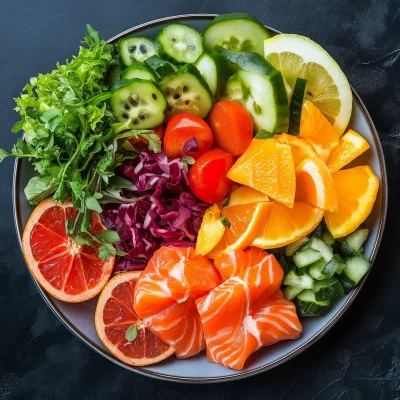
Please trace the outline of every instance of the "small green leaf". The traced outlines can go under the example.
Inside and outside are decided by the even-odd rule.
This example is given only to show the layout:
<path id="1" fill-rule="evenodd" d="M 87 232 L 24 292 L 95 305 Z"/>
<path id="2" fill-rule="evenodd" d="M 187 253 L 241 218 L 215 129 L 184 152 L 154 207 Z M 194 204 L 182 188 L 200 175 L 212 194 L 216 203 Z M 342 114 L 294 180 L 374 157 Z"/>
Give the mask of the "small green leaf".
<path id="1" fill-rule="evenodd" d="M 70 218 L 66 220 L 65 225 L 66 233 L 69 235 L 73 234 L 74 229 L 75 225 L 75 221 L 72 219 Z"/>
<path id="2" fill-rule="evenodd" d="M 229 194 L 225 201 L 222 205 L 223 208 L 229 206 L 230 200 L 230 196 Z"/>
<path id="3" fill-rule="evenodd" d="M 51 195 L 57 189 L 57 184 L 52 184 L 52 177 L 48 176 L 43 176 L 41 177 L 37 176 L 30 179 L 27 185 L 24 190 L 26 196 L 28 201 L 32 204 L 37 204 Z"/>
<path id="4" fill-rule="evenodd" d="M 115 255 L 122 256 L 122 257 L 127 255 L 128 253 L 122 251 L 118 251 L 118 249 L 115 253 Z"/>
<path id="5" fill-rule="evenodd" d="M 53 196 L 55 200 L 65 201 L 68 196 L 68 189 L 65 183 L 63 182 L 61 182 L 58 187 L 56 191 Z"/>
<path id="6" fill-rule="evenodd" d="M 138 334 L 138 331 L 137 326 L 135 323 L 128 328 L 127 329 L 125 333 L 125 337 L 128 342 L 132 342 L 133 341 L 137 338 Z"/>
<path id="7" fill-rule="evenodd" d="M 94 241 L 93 240 L 89 235 L 85 233 L 81 233 L 81 234 L 74 235 L 73 238 L 74 242 L 79 245 L 85 245 L 92 246 L 94 245 Z"/>
<path id="8" fill-rule="evenodd" d="M 231 226 L 229 221 L 227 217 L 223 215 L 221 215 L 220 218 L 220 220 L 224 227 L 229 228 L 231 227 L 229 226 Z"/>
<path id="9" fill-rule="evenodd" d="M 50 120 L 48 124 L 49 129 L 51 132 L 55 132 L 56 129 L 64 118 L 63 114 L 58 116 Z"/>
<path id="10" fill-rule="evenodd" d="M 51 108 L 43 112 L 40 117 L 40 120 L 45 123 L 49 122 L 51 120 L 56 117 L 61 115 L 61 111 L 59 109 L 55 108 Z"/>
<path id="11" fill-rule="evenodd" d="M 96 192 L 93 194 L 93 197 L 97 200 L 98 200 L 104 197 L 102 193 Z"/>
<path id="12" fill-rule="evenodd" d="M 100 45 L 99 32 L 94 29 L 91 25 L 87 24 L 86 27 L 87 27 L 87 31 L 90 36 L 93 40 L 95 45 L 94 48 L 97 49 L 101 46 Z"/>
<path id="13" fill-rule="evenodd" d="M 183 162 L 189 165 L 193 165 L 195 163 L 195 159 L 192 157 L 188 156 L 184 156 L 182 159 L 182 163 Z"/>
<path id="14" fill-rule="evenodd" d="M 117 232 L 112 230 L 106 230 L 102 231 L 95 237 L 102 242 L 113 244 L 114 243 L 118 243 L 120 240 L 120 238 Z"/>
<path id="15" fill-rule="evenodd" d="M 99 258 L 103 261 L 108 261 L 111 255 L 115 254 L 116 252 L 115 248 L 110 244 L 106 243 L 104 244 L 98 248 L 98 254 Z"/>
<path id="16" fill-rule="evenodd" d="M 102 212 L 102 209 L 100 205 L 96 199 L 92 196 L 88 197 L 87 196 L 85 203 L 87 208 L 90 210 L 96 211 L 100 213 Z"/>
<path id="17" fill-rule="evenodd" d="M 87 210 L 83 216 L 81 224 L 81 231 L 83 232 L 87 232 L 89 228 L 90 222 L 90 220 L 91 212 Z"/>
<path id="18" fill-rule="evenodd" d="M 255 136 L 256 139 L 268 139 L 273 138 L 275 137 L 275 133 L 269 132 L 263 129 L 261 129 Z"/>
<path id="19" fill-rule="evenodd" d="M 24 124 L 24 120 L 23 119 L 19 121 L 14 124 L 11 130 L 13 133 L 17 133 L 22 130 L 23 124 Z"/>
<path id="20" fill-rule="evenodd" d="M 0 161 L 1 163 L 4 159 L 5 158 L 10 155 L 7 151 L 1 148 L 0 149 Z"/>
<path id="21" fill-rule="evenodd" d="M 111 186 L 116 189 L 120 189 L 133 187 L 132 186 L 132 182 L 119 176 L 113 176 L 109 181 L 110 186 Z"/>
<path id="22" fill-rule="evenodd" d="M 112 92 L 104 92 L 95 96 L 89 100 L 88 101 L 89 104 L 96 105 L 100 103 L 101 102 L 105 101 L 111 97 L 112 96 Z"/>

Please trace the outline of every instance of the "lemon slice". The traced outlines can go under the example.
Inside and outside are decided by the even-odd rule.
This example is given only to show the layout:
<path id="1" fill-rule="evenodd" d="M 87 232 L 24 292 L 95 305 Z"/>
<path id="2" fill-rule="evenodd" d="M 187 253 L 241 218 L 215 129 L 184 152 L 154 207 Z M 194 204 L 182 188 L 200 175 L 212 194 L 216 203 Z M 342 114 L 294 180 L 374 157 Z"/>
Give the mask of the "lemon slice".
<path id="1" fill-rule="evenodd" d="M 333 125 L 341 136 L 344 132 L 350 119 L 352 110 L 352 93 L 348 80 L 338 65 L 330 55 L 320 46 L 308 38 L 299 35 L 291 34 L 281 34 L 264 41 L 264 48 L 265 58 L 273 65 L 280 70 L 288 85 L 293 89 L 297 77 L 303 78 L 307 80 L 305 99 L 311 100 Z"/>

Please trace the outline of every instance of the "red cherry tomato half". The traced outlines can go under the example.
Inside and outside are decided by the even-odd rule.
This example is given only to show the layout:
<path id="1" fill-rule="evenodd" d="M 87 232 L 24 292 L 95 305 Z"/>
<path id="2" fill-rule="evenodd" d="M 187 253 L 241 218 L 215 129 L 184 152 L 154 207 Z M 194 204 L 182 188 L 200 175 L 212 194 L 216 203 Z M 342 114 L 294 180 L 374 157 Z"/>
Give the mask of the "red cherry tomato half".
<path id="1" fill-rule="evenodd" d="M 226 177 L 227 173 L 234 163 L 234 160 L 231 154 L 219 149 L 212 149 L 199 157 L 191 168 L 188 175 L 190 188 L 195 196 L 201 200 L 208 203 L 217 203 L 224 199 L 228 194 L 232 184 L 231 180 Z"/>
<path id="2" fill-rule="evenodd" d="M 156 134 L 160 139 L 162 143 L 164 136 L 164 134 L 165 130 L 164 125 L 160 125 L 152 129 L 155 135 Z M 130 142 L 133 146 L 138 144 L 142 143 L 146 145 L 148 144 L 148 140 L 144 138 L 141 137 L 137 139 L 130 139 Z"/>
<path id="3" fill-rule="evenodd" d="M 212 131 L 214 139 L 214 147 L 219 148 L 235 156 L 239 156 L 242 155 L 249 145 L 253 137 L 253 125 L 251 116 L 245 108 L 238 103 L 224 100 L 216 103 L 213 107 L 207 119 Z"/>
<path id="4" fill-rule="evenodd" d="M 186 156 L 190 156 L 196 159 L 211 148 L 213 140 L 212 132 L 210 128 L 204 120 L 197 116 L 189 113 L 182 113 L 173 116 L 169 121 L 166 128 L 164 143 L 164 151 L 169 158 L 174 158 Z"/>

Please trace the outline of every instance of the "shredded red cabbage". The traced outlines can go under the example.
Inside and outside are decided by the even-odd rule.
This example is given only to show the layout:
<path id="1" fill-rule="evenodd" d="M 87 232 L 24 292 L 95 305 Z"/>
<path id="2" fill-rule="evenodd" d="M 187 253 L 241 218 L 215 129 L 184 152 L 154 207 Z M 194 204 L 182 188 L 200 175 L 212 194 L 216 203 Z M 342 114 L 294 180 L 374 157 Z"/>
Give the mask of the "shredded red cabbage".
<path id="1" fill-rule="evenodd" d="M 185 247 L 189 246 L 193 247 L 199 230 L 204 212 L 210 206 L 197 200 L 189 190 L 187 174 L 180 159 L 169 160 L 164 153 L 156 154 L 147 149 L 143 148 L 141 153 L 137 158 L 125 162 L 119 169 L 118 174 L 130 180 L 133 184 L 132 188 L 124 190 L 124 195 L 129 197 L 130 192 L 134 197 L 144 196 L 146 197 L 132 204 L 109 204 L 105 205 L 101 216 L 104 224 L 110 229 L 116 230 L 120 236 L 121 240 L 116 246 L 118 250 L 126 252 L 127 256 L 121 257 L 117 256 L 115 271 L 141 269 L 145 267 L 155 251 L 164 245 Z"/>

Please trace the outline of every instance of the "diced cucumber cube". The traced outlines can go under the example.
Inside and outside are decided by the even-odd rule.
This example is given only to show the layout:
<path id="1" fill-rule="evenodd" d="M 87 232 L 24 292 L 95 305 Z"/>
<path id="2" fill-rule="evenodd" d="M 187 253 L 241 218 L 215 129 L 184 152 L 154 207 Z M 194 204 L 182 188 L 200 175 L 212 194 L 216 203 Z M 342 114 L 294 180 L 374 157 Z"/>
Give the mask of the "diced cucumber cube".
<path id="1" fill-rule="evenodd" d="M 308 274 L 314 279 L 318 280 L 322 280 L 327 278 L 327 276 L 322 273 L 322 271 L 327 264 L 325 260 L 322 257 L 321 259 L 312 264 L 308 269 Z"/>
<path id="2" fill-rule="evenodd" d="M 293 254 L 303 246 L 309 240 L 307 235 L 303 237 L 290 244 L 285 247 L 285 255 L 289 257 L 293 256 Z"/>
<path id="3" fill-rule="evenodd" d="M 297 297 L 298 301 L 297 304 L 297 308 L 300 315 L 305 316 L 317 316 L 321 314 L 328 308 L 330 304 L 330 300 L 326 300 L 322 301 L 316 299 L 313 290 L 303 290 Z"/>
<path id="4" fill-rule="evenodd" d="M 287 286 L 283 291 L 284 297 L 288 300 L 290 301 L 294 299 L 297 295 L 303 291 L 303 288 L 290 286 Z"/>
<path id="5" fill-rule="evenodd" d="M 344 290 L 338 279 L 334 278 L 331 278 L 323 280 L 314 283 L 314 292 L 316 300 L 320 301 L 324 301 L 329 300 L 335 297 L 343 295 Z"/>
<path id="6" fill-rule="evenodd" d="M 291 269 L 286 276 L 283 281 L 283 284 L 288 286 L 297 287 L 303 289 L 312 289 L 313 287 L 313 280 L 310 276 L 305 274 L 301 276 L 298 275 L 294 269 Z"/>
<path id="7" fill-rule="evenodd" d="M 329 278 L 334 277 L 335 273 L 340 274 L 345 267 L 346 267 L 346 263 L 345 262 L 341 256 L 337 254 L 335 254 L 332 258 L 330 262 L 327 263 L 321 271 L 322 274 Z"/>
<path id="8" fill-rule="evenodd" d="M 293 261 L 295 265 L 299 268 L 302 268 L 308 266 L 321 259 L 322 255 L 319 251 L 309 248 L 309 249 L 297 251 L 293 256 Z"/>
<path id="9" fill-rule="evenodd" d="M 364 255 L 360 254 L 350 258 L 346 260 L 346 266 L 343 270 L 342 275 L 344 274 L 348 279 L 354 283 L 356 286 L 366 274 L 371 267 L 371 263 Z"/>
<path id="10" fill-rule="evenodd" d="M 331 234 L 327 229 L 324 229 L 322 236 L 322 238 L 325 242 L 327 245 L 332 246 L 335 244 L 335 240 Z"/>
<path id="11" fill-rule="evenodd" d="M 313 237 L 310 242 L 310 248 L 319 252 L 325 260 L 327 262 L 328 262 L 332 259 L 333 255 L 333 249 L 329 246 L 322 240 L 316 237 Z"/>

